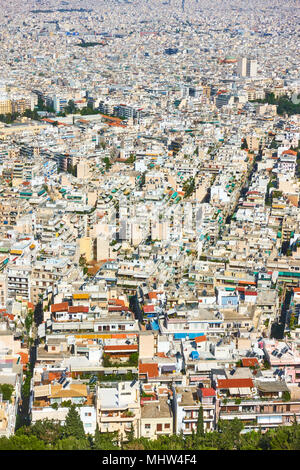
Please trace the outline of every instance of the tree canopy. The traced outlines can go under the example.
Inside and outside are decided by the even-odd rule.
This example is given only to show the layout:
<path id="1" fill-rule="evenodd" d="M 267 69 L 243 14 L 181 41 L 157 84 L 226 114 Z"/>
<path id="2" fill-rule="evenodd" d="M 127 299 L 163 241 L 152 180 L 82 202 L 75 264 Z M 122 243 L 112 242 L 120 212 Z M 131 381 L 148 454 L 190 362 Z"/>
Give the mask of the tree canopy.
<path id="1" fill-rule="evenodd" d="M 293 423 L 289 426 L 275 428 L 263 433 L 262 431 L 252 431 L 243 433 L 243 423 L 236 418 L 232 420 L 220 420 L 216 431 L 202 433 L 201 412 L 198 420 L 200 432 L 194 432 L 184 437 L 183 433 L 170 435 L 159 435 L 155 441 L 144 437 L 135 438 L 132 431 L 123 442 L 117 432 L 100 433 L 97 426 L 94 436 L 85 434 L 83 424 L 74 404 L 72 405 L 66 418 L 65 426 L 52 420 L 45 419 L 29 426 L 24 426 L 18 429 L 15 434 L 9 438 L 5 437 L 0 438 L 0 450 L 127 450 L 247 450 L 300 450 L 300 424 L 297 424 L 295 417 Z"/>

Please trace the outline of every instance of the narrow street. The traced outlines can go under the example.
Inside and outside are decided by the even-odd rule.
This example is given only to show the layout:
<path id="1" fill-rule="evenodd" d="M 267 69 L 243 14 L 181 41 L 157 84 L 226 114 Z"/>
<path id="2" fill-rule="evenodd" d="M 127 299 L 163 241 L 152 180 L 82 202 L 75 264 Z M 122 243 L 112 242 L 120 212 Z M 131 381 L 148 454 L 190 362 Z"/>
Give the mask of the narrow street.
<path id="1" fill-rule="evenodd" d="M 278 322 L 274 322 L 272 325 L 271 330 L 271 338 L 279 339 L 283 339 L 284 337 L 284 333 L 286 326 L 287 322 L 289 321 L 289 317 L 288 313 L 292 295 L 292 291 L 290 290 L 286 290 L 284 299 L 282 305 L 281 310 L 281 314 Z"/>

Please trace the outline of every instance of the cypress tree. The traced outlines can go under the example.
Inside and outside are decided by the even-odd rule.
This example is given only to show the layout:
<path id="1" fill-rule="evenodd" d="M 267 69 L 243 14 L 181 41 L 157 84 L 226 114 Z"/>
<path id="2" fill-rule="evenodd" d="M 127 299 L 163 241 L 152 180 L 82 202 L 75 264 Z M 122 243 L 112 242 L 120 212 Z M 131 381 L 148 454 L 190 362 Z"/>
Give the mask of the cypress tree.
<path id="1" fill-rule="evenodd" d="M 72 436 L 78 439 L 83 439 L 86 437 L 85 434 L 84 427 L 79 415 L 78 410 L 77 412 L 76 408 L 74 404 L 70 407 L 68 414 L 67 413 L 64 429 L 64 437 L 67 437 Z"/>
<path id="2" fill-rule="evenodd" d="M 199 437 L 204 437 L 205 432 L 204 431 L 204 424 L 203 413 L 203 409 L 202 404 L 199 409 L 198 415 L 197 426 L 196 436 Z"/>

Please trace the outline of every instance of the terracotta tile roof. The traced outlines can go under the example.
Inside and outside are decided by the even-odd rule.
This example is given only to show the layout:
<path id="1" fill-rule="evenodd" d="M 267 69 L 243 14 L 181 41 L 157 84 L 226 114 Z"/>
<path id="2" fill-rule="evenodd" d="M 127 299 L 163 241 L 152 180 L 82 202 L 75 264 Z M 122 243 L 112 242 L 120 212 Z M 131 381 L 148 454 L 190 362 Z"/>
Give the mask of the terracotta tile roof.
<path id="1" fill-rule="evenodd" d="M 201 390 L 200 388 L 202 396 L 205 397 L 212 397 L 216 395 L 216 391 L 212 388 L 202 388 Z"/>
<path id="2" fill-rule="evenodd" d="M 243 378 L 239 379 L 219 379 L 218 382 L 217 388 L 220 389 L 240 388 L 253 388 L 254 385 L 252 379 L 248 378 Z"/>
<path id="3" fill-rule="evenodd" d="M 157 292 L 148 292 L 148 295 L 149 299 L 157 299 Z"/>
<path id="4" fill-rule="evenodd" d="M 108 346 L 104 346 L 104 351 L 113 351 L 124 350 L 128 350 L 137 351 L 138 350 L 138 346 L 136 345 L 112 345 Z"/>
<path id="5" fill-rule="evenodd" d="M 153 305 L 144 305 L 143 309 L 145 313 L 154 313 L 155 309 L 155 306 Z"/>
<path id="6" fill-rule="evenodd" d="M 109 305 L 125 306 L 125 304 L 124 300 L 120 299 L 111 299 L 108 301 Z"/>
<path id="7" fill-rule="evenodd" d="M 51 388 L 51 393 L 49 396 L 50 398 L 54 398 L 83 397 L 87 397 L 87 386 L 83 384 L 70 384 L 70 388 L 68 389 L 64 389 L 63 390 L 62 385 L 58 384 L 59 385 L 52 385 Z"/>
<path id="8" fill-rule="evenodd" d="M 89 311 L 89 307 L 81 306 L 69 306 L 68 312 L 71 313 L 88 313 Z"/>
<path id="9" fill-rule="evenodd" d="M 130 308 L 120 305 L 111 305 L 108 307 L 108 311 L 110 312 L 119 311 L 128 311 L 129 309 Z"/>
<path id="10" fill-rule="evenodd" d="M 197 337 L 193 340 L 197 343 L 200 343 L 206 341 L 207 339 L 208 338 L 204 335 L 202 336 Z"/>
<path id="11" fill-rule="evenodd" d="M 22 363 L 23 365 L 28 363 L 29 359 L 29 354 L 27 353 L 22 352 L 18 352 L 18 353 L 20 356 L 21 365 Z"/>
<path id="12" fill-rule="evenodd" d="M 167 353 L 161 352 L 157 352 L 156 356 L 159 357 L 167 357 L 166 354 Z"/>
<path id="13" fill-rule="evenodd" d="M 139 373 L 142 374 L 147 374 L 148 378 L 155 378 L 159 376 L 159 373 L 158 364 L 154 363 L 140 363 L 139 366 Z"/>
<path id="14" fill-rule="evenodd" d="M 254 366 L 259 364 L 257 358 L 244 358 L 243 357 L 242 362 L 243 367 L 249 367 Z"/>
<path id="15" fill-rule="evenodd" d="M 14 317 L 16 317 L 12 314 L 4 313 L 3 316 L 8 318 L 9 320 L 14 321 Z"/>
<path id="16" fill-rule="evenodd" d="M 49 372 L 48 376 L 48 380 L 51 382 L 55 380 L 58 380 L 61 376 L 61 372 Z"/>
<path id="17" fill-rule="evenodd" d="M 51 305 L 51 311 L 52 313 L 68 311 L 69 304 L 68 303 L 68 302 L 64 302 L 60 303 Z"/>

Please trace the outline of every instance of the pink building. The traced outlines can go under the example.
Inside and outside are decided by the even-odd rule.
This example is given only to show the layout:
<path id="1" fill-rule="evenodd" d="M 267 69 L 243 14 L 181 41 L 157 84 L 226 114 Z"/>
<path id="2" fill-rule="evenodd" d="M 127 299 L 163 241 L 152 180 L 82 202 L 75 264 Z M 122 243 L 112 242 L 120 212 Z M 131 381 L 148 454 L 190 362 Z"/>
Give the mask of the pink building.
<path id="1" fill-rule="evenodd" d="M 272 339 L 270 340 L 264 340 L 262 345 L 265 353 L 266 359 L 269 363 L 272 369 L 276 372 L 279 377 L 284 376 L 287 383 L 300 383 L 300 355 L 299 353 L 291 342 L 280 341 Z"/>

